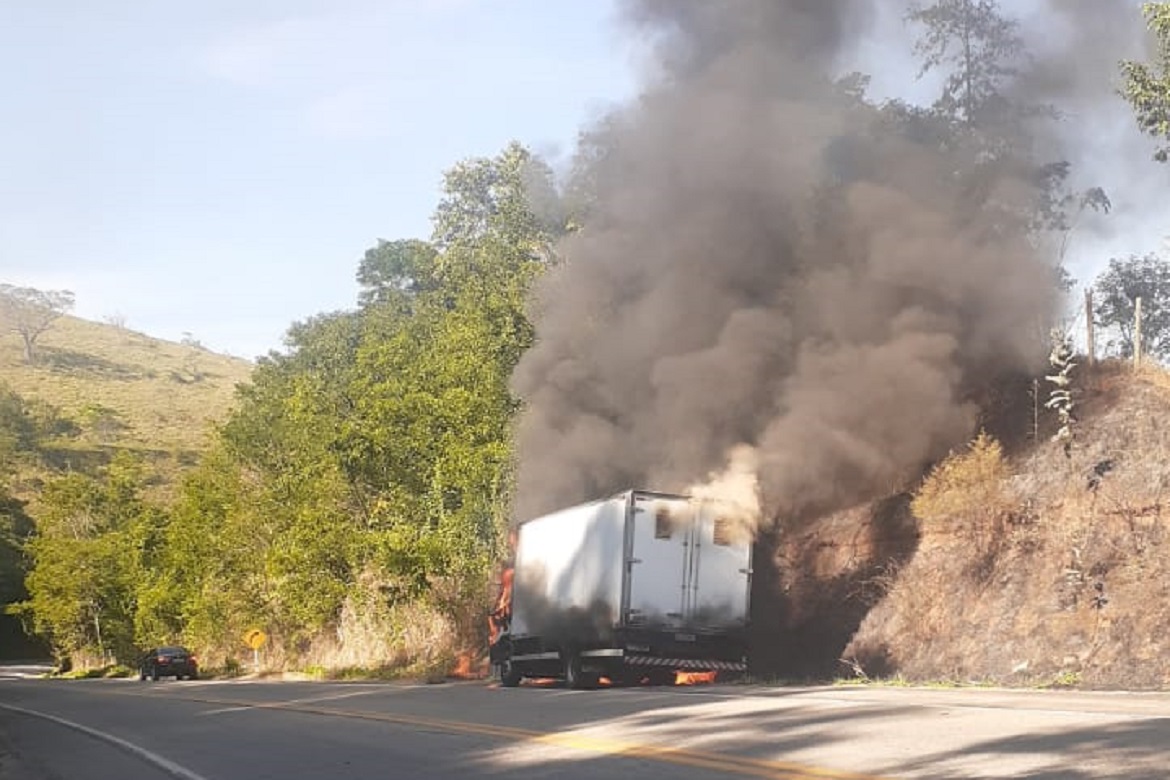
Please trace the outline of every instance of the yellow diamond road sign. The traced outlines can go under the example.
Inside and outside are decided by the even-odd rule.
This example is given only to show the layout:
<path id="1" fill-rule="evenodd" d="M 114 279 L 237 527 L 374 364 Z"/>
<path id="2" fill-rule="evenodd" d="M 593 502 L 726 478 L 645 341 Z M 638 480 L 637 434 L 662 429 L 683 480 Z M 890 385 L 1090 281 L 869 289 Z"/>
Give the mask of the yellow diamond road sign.
<path id="1" fill-rule="evenodd" d="M 246 632 L 244 636 L 245 645 L 254 650 L 260 649 L 267 642 L 267 636 L 265 632 L 259 629 L 253 629 Z"/>

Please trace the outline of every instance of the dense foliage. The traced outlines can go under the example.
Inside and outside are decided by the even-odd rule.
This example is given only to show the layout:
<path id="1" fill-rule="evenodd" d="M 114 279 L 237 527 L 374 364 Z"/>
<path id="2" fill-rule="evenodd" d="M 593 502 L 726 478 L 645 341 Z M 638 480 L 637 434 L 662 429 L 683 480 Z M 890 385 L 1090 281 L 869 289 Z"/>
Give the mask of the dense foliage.
<path id="1" fill-rule="evenodd" d="M 14 608 L 66 658 L 128 661 L 138 647 L 181 640 L 212 660 L 240 655 L 244 631 L 260 626 L 272 637 L 272 658 L 292 663 L 380 664 L 417 662 L 409 646 L 439 641 L 426 620 L 451 628 L 455 650 L 475 643 L 510 511 L 513 463 L 512 428 L 521 403 L 508 388 L 512 370 L 536 337 L 525 303 L 565 231 L 589 228 L 594 166 L 607 153 L 607 122 L 585 136 L 563 192 L 548 167 L 516 143 L 492 158 L 462 161 L 446 173 L 430 239 L 380 240 L 359 260 L 357 308 L 314 317 L 289 328 L 285 350 L 264 357 L 207 451 L 165 507 L 148 498 L 151 476 L 138 459 L 122 453 L 100 469 L 58 473 L 45 481 L 29 504 L 14 499 L 0 479 L 0 601 Z M 1047 107 L 1022 105 L 1006 98 L 1010 82 L 1028 62 L 1016 29 L 992 0 L 940 0 L 912 7 L 922 70 L 940 77 L 941 92 L 928 108 L 890 100 L 877 106 L 865 97 L 866 76 L 855 74 L 836 84 L 864 128 L 900 134 L 960 150 L 967 164 L 957 173 L 974 203 L 991 203 L 997 165 L 1034 172 L 1028 210 L 1007 201 L 995 227 L 1065 238 L 1084 209 L 1109 209 L 1102 190 L 1070 191 L 1068 161 L 1043 159 L 1016 134 L 1023 122 L 1049 115 Z M 1003 455 L 996 441 L 981 435 L 967 452 L 942 462 L 915 497 L 915 512 L 929 523 L 942 526 L 974 505 L 994 515 L 1003 485 Z M 1170 292 L 1158 266 L 1117 264 L 1103 280 L 1102 323 L 1117 325 L 1124 341 L 1136 282 L 1146 285 L 1149 323 Z M 53 416 L 0 389 L 0 478 L 53 432 Z M 1166 135 L 1157 112 L 1166 92 L 1148 71 L 1126 66 L 1132 96 L 1145 129 Z M 828 154 L 843 179 L 867 164 L 843 139 Z M 1063 249 L 1053 257 L 1053 284 L 1068 285 L 1059 275 Z M 825 193 L 824 221 L 833 218 L 833 193 Z M 36 310 L 60 311 L 70 302 L 61 298 Z M 36 334 L 30 330 L 25 355 L 32 361 Z M 1151 23 L 1161 24 L 1163 10 L 1152 10 Z"/>
<path id="2" fill-rule="evenodd" d="M 1156 41 L 1155 59 L 1149 63 L 1127 61 L 1122 63 L 1123 88 L 1122 93 L 1132 106 L 1139 126 L 1142 131 L 1165 142 L 1170 141 L 1170 2 L 1148 2 L 1143 5 L 1143 12 Z M 1170 157 L 1170 145 L 1162 145 L 1155 153 L 1155 159 L 1165 163 Z"/>
<path id="3" fill-rule="evenodd" d="M 126 462 L 117 461 L 99 476 L 67 475 L 45 486 L 36 537 L 27 545 L 36 565 L 29 577 L 28 612 L 62 655 L 125 658 L 135 646 L 180 639 L 226 657 L 249 627 L 264 626 L 285 658 L 304 658 L 319 638 L 336 634 L 343 612 L 419 602 L 466 630 L 465 642 L 476 634 L 465 613 L 484 599 L 508 509 L 511 421 L 519 405 L 507 388 L 511 369 L 534 336 L 523 309 L 531 284 L 551 258 L 560 225 L 532 207 L 534 193 L 555 204 L 551 170 L 514 144 L 494 158 L 464 161 L 447 173 L 432 241 L 380 241 L 359 263 L 360 309 L 317 316 L 290 328 L 285 351 L 262 358 L 234 413 L 167 511 L 146 504 Z"/>
<path id="4" fill-rule="evenodd" d="M 1134 354 L 1137 299 L 1142 300 L 1142 353 L 1163 360 L 1170 358 L 1170 264 L 1155 253 L 1111 259 L 1108 266 L 1095 282 L 1096 300 L 1095 317 L 1108 339 L 1105 347 L 1107 352 L 1128 358 Z"/>

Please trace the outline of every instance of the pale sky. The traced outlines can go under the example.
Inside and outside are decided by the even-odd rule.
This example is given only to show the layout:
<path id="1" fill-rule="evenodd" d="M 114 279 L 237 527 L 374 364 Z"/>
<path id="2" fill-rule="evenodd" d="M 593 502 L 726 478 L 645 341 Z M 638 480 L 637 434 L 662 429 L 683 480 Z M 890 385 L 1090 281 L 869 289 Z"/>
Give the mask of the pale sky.
<path id="1" fill-rule="evenodd" d="M 356 305 L 355 271 L 363 252 L 380 238 L 428 237 L 441 172 L 464 157 L 495 154 L 512 138 L 555 160 L 564 158 L 583 124 L 636 91 L 637 46 L 616 23 L 614 0 L 201 0 L 182 4 L 160 0 L 0 0 L 0 94 L 5 110 L 0 126 L 0 282 L 74 291 L 79 315 L 96 321 L 119 315 L 133 329 L 177 342 L 187 332 L 211 349 L 250 358 L 281 347 L 283 333 L 295 320 Z M 1132 120 L 1120 109 L 1105 116 L 1074 116 L 1097 145 L 1081 170 L 1087 182 L 1106 186 L 1118 207 L 1105 234 L 1088 233 L 1074 245 L 1073 274 L 1088 280 L 1110 253 L 1153 250 L 1168 231 L 1167 166 L 1146 165 L 1140 145 L 1134 157 Z M 865 48 L 855 64 L 873 74 L 876 95 L 923 92 L 904 60 L 892 63 L 889 53 Z M 1005 11 L 1034 12 L 1039 0 L 1004 0 Z M 1113 142 L 1127 147 L 1131 165 L 1117 166 Z"/>
<path id="2" fill-rule="evenodd" d="M 587 120 L 633 90 L 628 42 L 616 32 L 612 3 L 538 0 L 204 0 L 179 4 L 146 0 L 0 0 L 0 91 L 5 111 L 0 126 L 0 282 L 75 291 L 78 315 L 94 320 L 121 314 L 134 330 L 177 341 L 187 332 L 210 348 L 249 358 L 281 346 L 283 332 L 297 319 L 355 305 L 357 261 L 378 238 L 428 237 L 441 172 L 463 157 L 495 154 L 514 138 L 547 155 L 564 155 Z"/>

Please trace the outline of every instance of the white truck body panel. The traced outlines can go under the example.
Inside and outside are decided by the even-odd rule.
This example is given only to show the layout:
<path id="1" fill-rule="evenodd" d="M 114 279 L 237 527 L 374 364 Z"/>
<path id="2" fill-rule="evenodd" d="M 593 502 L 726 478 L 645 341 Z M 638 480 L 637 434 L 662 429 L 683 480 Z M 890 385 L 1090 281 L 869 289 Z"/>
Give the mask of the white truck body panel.
<path id="1" fill-rule="evenodd" d="M 693 594 L 688 613 L 691 623 L 703 628 L 745 627 L 749 619 L 749 604 L 745 594 L 750 582 L 750 570 L 753 538 L 750 527 L 742 516 L 726 511 L 727 507 L 705 499 L 698 504 L 699 517 L 694 531 L 697 544 L 695 548 L 696 561 L 691 585 Z"/>
<path id="2" fill-rule="evenodd" d="M 615 497 L 561 510 L 526 523 L 518 529 L 515 563 L 516 591 L 512 622 L 512 634 L 522 635 L 542 632 L 541 619 L 552 611 L 559 615 L 608 613 L 615 624 L 620 619 L 621 611 L 626 509 L 624 497 Z"/>
<path id="3" fill-rule="evenodd" d="M 666 628 L 681 628 L 684 623 L 684 575 L 687 563 L 689 527 L 694 518 L 691 504 L 687 499 L 649 495 L 635 495 L 632 510 L 632 541 L 629 574 L 629 600 L 627 618 L 630 625 L 649 625 Z"/>
<path id="4" fill-rule="evenodd" d="M 752 536 L 744 524 L 733 521 L 725 506 L 711 501 L 640 491 L 627 491 L 610 498 L 554 512 L 519 526 L 515 562 L 515 590 L 511 631 L 514 636 L 548 635 L 585 625 L 600 634 L 620 628 L 713 631 L 746 627 L 748 620 Z"/>

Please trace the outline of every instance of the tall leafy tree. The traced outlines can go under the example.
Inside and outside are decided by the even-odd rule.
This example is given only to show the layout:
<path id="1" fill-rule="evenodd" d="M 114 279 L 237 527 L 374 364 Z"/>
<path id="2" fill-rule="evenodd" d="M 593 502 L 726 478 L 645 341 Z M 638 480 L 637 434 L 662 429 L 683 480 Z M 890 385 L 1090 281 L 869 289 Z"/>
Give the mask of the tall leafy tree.
<path id="1" fill-rule="evenodd" d="M 1022 213 L 1012 209 L 1000 216 L 1004 225 L 1034 234 L 1046 233 L 1055 238 L 1054 284 L 1067 291 L 1074 284 L 1063 265 L 1071 236 L 1086 212 L 1108 213 L 1112 205 L 1105 191 L 1097 186 L 1078 191 L 1069 185 L 1071 164 L 1065 160 L 1049 161 L 1034 158 L 1035 152 L 1023 131 L 1024 119 L 1058 116 L 1052 106 L 1018 103 L 1009 97 L 1011 84 L 1025 71 L 1031 61 L 1016 21 L 1003 13 L 998 0 L 935 0 L 929 3 L 913 2 L 906 19 L 921 29 L 914 50 L 920 61 L 920 76 L 936 70 L 943 75 L 942 90 L 927 115 L 912 111 L 909 115 L 918 125 L 932 126 L 937 134 L 940 119 L 948 130 L 941 135 L 941 142 L 969 150 L 970 163 L 966 174 L 978 199 L 995 203 L 987 189 L 996 187 L 1002 172 L 1024 173 L 1035 191 L 1030 208 Z"/>
<path id="2" fill-rule="evenodd" d="M 139 639 L 179 635 L 199 646 L 229 653 L 246 627 L 262 624 L 289 654 L 335 632 L 347 603 L 425 601 L 453 618 L 482 592 L 506 510 L 511 457 L 511 423 L 518 404 L 507 387 L 512 368 L 534 335 L 523 309 L 532 283 L 549 261 L 559 228 L 552 171 L 517 144 L 494 157 L 462 161 L 447 172 L 431 240 L 379 241 L 360 261 L 357 276 L 361 290 L 358 310 L 319 315 L 291 327 L 284 350 L 261 359 L 231 418 L 221 427 L 217 446 L 186 480 L 156 545 L 149 533 L 134 535 L 140 569 L 135 630 Z"/>
<path id="3" fill-rule="evenodd" d="M 518 404 L 507 387 L 512 368 L 534 337 L 524 304 L 533 281 L 553 256 L 553 245 L 562 230 L 561 213 L 550 169 L 515 143 L 493 158 L 465 160 L 445 175 L 443 197 L 436 211 L 432 245 L 439 249 L 409 317 L 393 307 L 370 312 L 352 392 L 358 411 L 347 428 L 347 463 L 356 482 L 369 486 L 385 485 L 372 523 L 383 532 L 385 560 L 408 564 L 416 585 L 436 576 L 475 577 L 489 561 L 506 505 L 511 446 L 510 425 Z"/>
<path id="4" fill-rule="evenodd" d="M 25 543 L 32 530 L 32 521 L 26 513 L 24 503 L 12 497 L 4 489 L 0 487 L 0 613 L 4 613 L 13 605 L 25 599 L 27 595 L 24 585 L 25 572 L 24 551 Z"/>
<path id="5" fill-rule="evenodd" d="M 1142 353 L 1164 360 L 1170 358 L 1170 263 L 1153 253 L 1142 255 L 1131 255 L 1125 259 L 1114 258 L 1095 282 L 1097 324 L 1117 336 L 1113 347 L 1121 357 L 1132 356 L 1135 344 L 1134 332 L 1136 300 L 1142 298 Z"/>
<path id="6" fill-rule="evenodd" d="M 13 605 L 27 598 L 24 582 L 26 571 L 25 545 L 33 530 L 32 520 L 27 513 L 26 503 L 11 495 L 7 487 L 8 481 L 21 463 L 27 463 L 35 458 L 42 433 L 42 418 L 48 419 L 51 414 L 48 410 L 36 410 L 14 391 L 0 383 L 0 613 L 7 612 Z"/>
<path id="7" fill-rule="evenodd" d="M 922 33 L 916 42 L 914 51 L 921 61 L 920 75 L 939 69 L 945 73 L 942 90 L 934 105 L 936 111 L 947 118 L 970 127 L 1000 124 L 1014 112 L 1005 94 L 1005 86 L 1019 74 L 1024 54 L 1024 46 L 1015 21 L 1003 15 L 996 0 L 937 0 L 931 4 L 913 3 L 906 18 L 922 27 Z"/>
<path id="8" fill-rule="evenodd" d="M 1157 42 L 1153 60 L 1148 63 L 1124 61 L 1120 64 L 1123 80 L 1122 93 L 1132 106 L 1139 127 L 1143 132 L 1165 142 L 1155 153 L 1155 159 L 1163 163 L 1170 159 L 1170 2 L 1148 2 L 1143 4 L 1142 11 Z"/>
<path id="9" fill-rule="evenodd" d="M 357 280 L 360 286 L 359 303 L 364 306 L 393 303 L 404 304 L 414 296 L 434 289 L 434 265 L 438 255 L 437 251 L 430 243 L 417 239 L 407 239 L 392 241 L 380 240 L 377 245 L 366 252 L 359 266 Z"/>
<path id="10" fill-rule="evenodd" d="M 47 483 L 41 498 L 41 510 L 37 513 L 35 535 L 26 543 L 33 565 L 26 581 L 29 597 L 22 607 L 31 614 L 36 630 L 49 639 L 59 657 L 83 656 L 98 659 L 117 658 L 129 661 L 135 654 L 135 594 L 140 571 L 140 552 L 135 541 L 160 522 L 159 511 L 142 499 L 142 471 L 133 457 L 121 452 L 98 479 L 74 473 Z"/>

